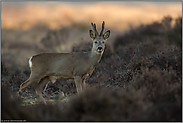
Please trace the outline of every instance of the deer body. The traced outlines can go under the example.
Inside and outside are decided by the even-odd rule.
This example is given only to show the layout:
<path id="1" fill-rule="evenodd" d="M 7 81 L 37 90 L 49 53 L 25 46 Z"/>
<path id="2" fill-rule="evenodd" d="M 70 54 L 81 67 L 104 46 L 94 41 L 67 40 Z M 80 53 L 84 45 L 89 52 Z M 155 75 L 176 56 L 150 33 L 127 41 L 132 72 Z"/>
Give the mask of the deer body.
<path id="1" fill-rule="evenodd" d="M 42 98 L 41 90 L 46 83 L 50 80 L 51 80 L 53 84 L 57 79 L 74 79 L 76 86 L 77 92 L 80 93 L 86 88 L 85 83 L 85 81 L 86 77 L 90 76 L 95 68 L 95 67 L 99 62 L 101 58 L 104 51 L 105 46 L 105 42 L 109 36 L 110 35 L 110 31 L 105 32 L 103 36 L 104 23 L 103 21 L 101 34 L 99 35 L 96 29 L 96 25 L 92 23 L 92 26 L 94 31 L 90 30 L 90 37 L 92 38 L 93 42 L 93 46 L 90 52 L 84 53 L 80 52 L 74 53 L 42 53 L 31 57 L 29 61 L 29 65 L 31 70 L 31 74 L 28 80 L 27 80 L 23 83 L 20 85 L 19 94 L 21 95 L 22 93 L 26 88 L 27 87 L 36 82 L 38 82 L 38 83 L 35 89 L 38 94 L 43 100 L 46 103 L 43 97 Z"/>
<path id="2" fill-rule="evenodd" d="M 32 65 L 31 67 L 31 71 L 36 71 L 34 72 L 38 75 L 36 76 L 43 76 L 41 77 L 48 76 L 53 76 L 52 78 L 74 79 L 75 76 L 87 76 L 91 75 L 95 67 L 98 63 L 100 60 L 102 55 L 100 54 L 92 54 L 92 52 L 88 52 L 90 53 L 43 53 L 32 57 L 31 61 Z M 45 59 L 46 57 L 46 61 Z M 86 67 L 83 67 L 84 66 Z"/>

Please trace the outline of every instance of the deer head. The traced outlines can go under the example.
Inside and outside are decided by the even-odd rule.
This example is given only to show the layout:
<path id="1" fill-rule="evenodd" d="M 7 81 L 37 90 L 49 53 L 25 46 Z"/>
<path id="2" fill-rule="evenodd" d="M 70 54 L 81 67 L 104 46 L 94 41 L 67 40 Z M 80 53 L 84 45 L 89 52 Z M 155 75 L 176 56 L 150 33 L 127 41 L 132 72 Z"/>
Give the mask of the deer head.
<path id="1" fill-rule="evenodd" d="M 105 23 L 104 20 L 102 24 L 102 29 L 100 35 L 99 34 L 97 31 L 96 26 L 95 24 L 91 23 L 92 27 L 93 30 L 89 30 L 89 32 L 90 36 L 93 41 L 93 50 L 98 54 L 102 54 L 105 48 L 105 44 L 107 40 L 110 35 L 110 30 L 106 31 L 103 35 Z"/>

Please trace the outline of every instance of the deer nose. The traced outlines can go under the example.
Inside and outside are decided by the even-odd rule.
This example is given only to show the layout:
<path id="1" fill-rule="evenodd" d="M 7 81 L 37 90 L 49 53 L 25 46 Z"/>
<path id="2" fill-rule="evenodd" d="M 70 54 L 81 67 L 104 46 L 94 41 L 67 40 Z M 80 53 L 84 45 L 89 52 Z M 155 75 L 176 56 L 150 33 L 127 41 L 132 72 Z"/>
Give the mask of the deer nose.
<path id="1" fill-rule="evenodd" d="M 98 50 L 101 51 L 102 49 L 102 47 L 98 47 Z"/>

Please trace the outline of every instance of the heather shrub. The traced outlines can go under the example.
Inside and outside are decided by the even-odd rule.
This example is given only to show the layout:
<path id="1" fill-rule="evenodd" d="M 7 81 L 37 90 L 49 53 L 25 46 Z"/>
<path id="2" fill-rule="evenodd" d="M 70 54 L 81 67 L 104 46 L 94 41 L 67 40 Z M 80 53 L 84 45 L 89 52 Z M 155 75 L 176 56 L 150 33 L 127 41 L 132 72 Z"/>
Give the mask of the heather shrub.
<path id="1" fill-rule="evenodd" d="M 20 84 L 28 78 L 30 74 L 29 68 L 24 71 L 9 69 L 2 61 L 1 66 L 1 73 L 2 101 L 2 119 L 26 119 L 26 121 L 165 121 L 182 121 L 182 59 L 181 40 L 182 18 L 177 18 L 175 25 L 171 27 L 172 18 L 167 15 L 161 22 L 157 22 L 147 25 L 143 25 L 129 31 L 123 35 L 117 37 L 114 42 L 114 52 L 112 52 L 110 47 L 107 45 L 101 60 L 99 64 L 96 67 L 92 75 L 86 79 L 87 90 L 79 96 L 75 96 L 76 92 L 76 88 L 73 80 L 57 80 L 57 82 L 53 84 L 51 82 L 43 87 L 43 97 L 49 99 L 54 99 L 55 103 L 46 105 L 41 103 L 34 105 L 30 105 L 22 106 L 22 100 L 16 97 Z M 63 41 L 67 40 L 67 34 L 63 37 L 59 37 L 60 33 L 64 35 L 67 31 L 62 30 L 58 31 L 55 30 L 48 33 L 46 37 L 41 41 L 45 47 L 49 47 L 53 48 L 60 44 L 57 39 L 64 38 Z M 90 51 L 93 43 L 82 43 L 72 48 L 72 52 L 85 52 Z M 32 99 L 37 100 L 38 97 L 32 87 L 28 87 L 23 94 L 22 99 Z M 59 96 L 63 91 L 69 102 L 63 103 L 59 98 Z"/>
<path id="2" fill-rule="evenodd" d="M 151 24 L 147 25 L 142 25 L 134 29 L 130 30 L 122 35 L 117 36 L 114 42 L 114 44 L 113 46 L 116 52 L 118 53 L 118 47 L 125 46 L 133 44 L 134 45 L 146 42 L 150 42 L 149 41 L 156 46 L 162 45 L 164 44 L 169 45 L 174 44 L 179 47 L 181 47 L 182 27 L 182 17 L 178 17 L 174 26 L 172 27 L 171 28 L 172 18 L 169 16 L 167 16 L 163 18 L 161 22 L 155 22 Z"/>
<path id="3" fill-rule="evenodd" d="M 155 22 L 152 24 L 143 26 L 143 25 L 140 26 L 135 29 L 133 29 L 127 32 L 122 35 L 117 36 L 114 42 L 114 49 L 116 49 L 120 46 L 125 46 L 131 44 L 137 44 L 145 42 L 153 37 L 152 40 L 155 37 L 159 37 L 163 35 L 164 34 L 164 30 L 162 24 L 157 22 Z M 157 39 L 156 41 L 155 39 L 156 43 L 160 43 Z"/>
<path id="4" fill-rule="evenodd" d="M 178 48 L 174 46 L 169 46 L 171 47 L 163 48 L 162 48 L 160 52 L 159 50 L 156 54 L 149 56 L 151 57 L 142 57 L 139 59 L 135 59 L 131 61 L 130 62 L 130 63 L 126 66 L 130 69 L 134 71 L 136 71 L 140 70 L 141 67 L 146 67 L 150 69 L 153 68 L 161 68 L 162 70 L 166 69 L 164 70 L 170 70 L 170 68 L 171 68 L 176 71 L 176 74 L 180 76 L 181 76 L 182 72 L 182 63 L 181 65 L 182 59 L 182 54 L 179 48 Z"/>
<path id="5" fill-rule="evenodd" d="M 149 105 L 150 107 L 150 103 L 146 102 L 146 103 L 142 101 L 140 95 L 136 94 L 136 95 L 131 94 L 133 93 L 127 93 L 124 91 L 116 91 L 111 88 L 105 89 L 107 88 L 102 88 L 98 89 L 97 87 L 93 88 L 87 89 L 86 93 L 82 93 L 79 97 L 74 98 L 69 102 L 68 106 L 64 109 L 65 115 L 66 116 L 62 118 L 66 121 L 142 121 L 146 119 L 146 116 L 144 116 L 144 112 Z M 110 90 L 112 89 L 113 91 Z M 145 103 L 146 105 L 143 104 Z"/>
<path id="6" fill-rule="evenodd" d="M 181 121 L 182 117 L 181 115 L 182 105 L 182 81 L 181 79 L 172 68 L 169 71 L 156 68 L 151 69 L 145 68 L 141 68 L 142 73 L 138 73 L 137 75 L 133 76 L 133 78 L 129 83 L 126 91 L 130 91 L 134 90 L 138 92 L 139 91 L 141 92 L 142 100 L 150 102 L 154 105 L 148 109 L 147 114 L 149 117 L 148 121 Z"/>
<path id="7" fill-rule="evenodd" d="M 55 50 L 58 46 L 62 45 L 67 41 L 69 34 L 69 30 L 66 28 L 62 28 L 64 29 L 56 30 L 49 30 L 44 38 L 41 39 L 41 43 L 42 43 L 44 47 L 50 50 L 51 48 L 51 50 Z"/>
<path id="8" fill-rule="evenodd" d="M 41 49 L 35 44 L 27 43 L 19 41 L 20 42 L 12 42 L 8 44 L 7 48 L 12 49 L 10 50 L 15 49 L 19 49 L 24 50 L 22 49 L 31 50 L 33 49 L 38 51 Z"/>
<path id="9" fill-rule="evenodd" d="M 179 100 L 181 94 L 180 85 L 178 93 L 179 97 L 175 94 L 176 100 L 172 101 L 169 100 L 169 98 L 159 99 L 158 102 L 154 102 L 146 99 L 149 91 L 142 86 L 140 89 L 133 88 L 132 86 L 127 86 L 126 90 L 117 90 L 113 88 L 101 88 L 95 87 L 88 89 L 87 89 L 86 93 L 83 93 L 78 97 L 73 98 L 63 110 L 64 114 L 60 117 L 62 117 L 62 121 L 181 121 L 181 103 L 176 101 Z M 167 95 L 170 94 L 170 93 L 172 89 L 164 92 L 160 93 L 162 97 Z M 158 85 L 162 83 L 158 83 L 157 85 L 164 88 L 163 85 Z M 176 90 L 177 88 L 172 87 Z M 160 91 L 159 89 L 156 93 Z M 170 89 L 165 87 L 166 89 Z M 153 88 L 149 88 L 150 90 Z M 149 80 L 147 83 L 150 82 Z M 149 92 L 152 93 L 153 95 L 153 92 Z"/>
<path id="10" fill-rule="evenodd" d="M 153 42 L 148 41 L 150 42 L 146 42 L 138 44 L 130 44 L 127 46 L 119 46 L 116 50 L 116 55 L 121 59 L 128 63 L 132 60 L 137 59 L 135 60 L 139 59 L 138 60 L 142 58 L 143 56 L 143 58 L 147 57 L 151 57 L 150 56 L 158 51 L 159 47 L 153 44 L 151 43 Z"/>
<path id="11" fill-rule="evenodd" d="M 2 111 L 1 116 L 1 120 L 21 120 L 19 119 L 23 120 L 28 119 L 33 117 L 31 117 L 27 116 L 21 109 L 21 105 L 20 104 L 21 102 L 19 98 L 12 98 L 12 97 L 9 91 L 11 90 L 7 90 L 7 88 L 2 87 L 1 90 L 1 113 Z"/>
<path id="12" fill-rule="evenodd" d="M 55 104 L 55 105 L 50 104 L 46 105 L 42 103 L 40 103 L 36 105 L 32 105 L 22 106 L 22 103 L 20 98 L 14 97 L 11 96 L 6 88 L 2 88 L 1 90 L 2 98 L 2 104 L 1 102 L 2 107 L 1 112 L 2 112 L 1 116 L 1 120 L 4 121 L 8 120 L 8 122 L 13 121 L 15 122 L 20 121 L 20 122 L 23 121 L 23 122 L 28 121 L 28 122 L 33 121 L 61 121 L 62 119 L 62 106 L 58 105 Z"/>
<path id="13" fill-rule="evenodd" d="M 68 103 L 64 104 L 58 101 L 57 104 L 51 104 L 45 105 L 41 103 L 36 105 L 26 106 L 22 107 L 19 99 L 13 98 L 15 99 L 6 98 L 9 97 L 6 92 L 2 92 L 4 96 L 2 97 L 3 101 L 2 104 L 3 108 L 2 109 L 2 119 L 20 119 L 28 121 L 181 121 L 181 109 L 180 104 L 172 103 L 153 103 L 144 99 L 147 96 L 143 93 L 145 89 L 141 89 L 137 90 L 128 86 L 126 90 L 117 90 L 114 88 L 104 88 L 94 87 L 86 90 L 86 93 L 82 93 L 80 96 L 72 97 Z"/>
<path id="14" fill-rule="evenodd" d="M 178 47 L 182 49 L 182 17 L 178 17 L 176 20 L 176 22 L 174 26 L 171 30 L 169 30 L 167 35 L 168 41 L 167 43 L 169 44 L 173 44 L 172 43 L 176 45 Z"/>
<path id="15" fill-rule="evenodd" d="M 4 86 L 8 88 L 12 91 L 18 91 L 18 89 L 20 85 L 20 84 L 24 82 L 27 76 L 19 70 L 13 71 L 9 70 L 4 64 L 4 63 L 1 62 L 1 78 L 2 76 L 1 81 L 1 86 Z"/>
<path id="16" fill-rule="evenodd" d="M 145 95 L 144 99 L 155 103 L 164 102 L 176 102 L 180 104 L 181 104 L 181 91 L 182 93 L 181 84 L 181 78 L 178 77 L 176 73 L 172 69 L 168 71 L 159 69 L 153 69 L 143 68 L 141 69 L 142 73 L 138 73 L 137 75 L 133 76 L 133 78 L 129 83 L 128 85 L 136 89 L 137 90 L 141 89 L 145 91 L 144 94 Z"/>
<path id="17" fill-rule="evenodd" d="M 75 46 L 72 48 L 72 52 L 87 52 L 91 50 L 92 46 L 92 41 L 91 43 L 87 43 L 83 42 L 79 44 L 80 45 Z"/>

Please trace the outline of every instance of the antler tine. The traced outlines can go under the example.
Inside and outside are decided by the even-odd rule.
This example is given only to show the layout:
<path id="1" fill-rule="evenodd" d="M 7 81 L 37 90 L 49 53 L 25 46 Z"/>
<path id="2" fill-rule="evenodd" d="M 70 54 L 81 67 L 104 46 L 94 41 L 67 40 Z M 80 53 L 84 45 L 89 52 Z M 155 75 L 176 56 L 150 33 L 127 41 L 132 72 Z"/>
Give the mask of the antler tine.
<path id="1" fill-rule="evenodd" d="M 100 35 L 101 37 L 103 34 L 105 24 L 104 20 L 102 24 L 102 29 Z"/>
<path id="2" fill-rule="evenodd" d="M 95 24 L 91 23 L 93 30 L 96 34 L 97 35 L 99 35 L 96 29 L 96 27 L 95 23 L 93 23 Z"/>

